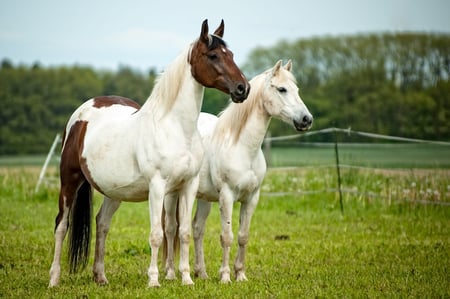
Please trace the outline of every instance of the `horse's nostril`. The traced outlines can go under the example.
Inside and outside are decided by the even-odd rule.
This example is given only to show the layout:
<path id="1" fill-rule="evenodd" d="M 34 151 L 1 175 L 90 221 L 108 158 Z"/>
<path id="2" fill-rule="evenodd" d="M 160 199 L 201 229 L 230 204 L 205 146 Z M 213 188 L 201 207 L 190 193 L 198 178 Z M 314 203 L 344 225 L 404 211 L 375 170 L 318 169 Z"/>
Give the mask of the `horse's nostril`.
<path id="1" fill-rule="evenodd" d="M 303 123 L 308 124 L 306 125 L 310 125 L 312 122 L 312 117 L 310 117 L 306 115 L 303 117 Z"/>
<path id="2" fill-rule="evenodd" d="M 245 88 L 244 84 L 241 83 L 237 85 L 237 92 L 240 96 L 241 95 L 245 93 Z"/>

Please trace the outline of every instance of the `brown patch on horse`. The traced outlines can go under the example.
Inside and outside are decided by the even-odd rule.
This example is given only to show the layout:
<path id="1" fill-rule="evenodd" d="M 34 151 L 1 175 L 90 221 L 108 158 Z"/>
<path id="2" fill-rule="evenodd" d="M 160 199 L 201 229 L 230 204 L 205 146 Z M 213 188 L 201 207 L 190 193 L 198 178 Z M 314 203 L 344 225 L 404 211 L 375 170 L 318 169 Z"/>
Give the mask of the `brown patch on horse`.
<path id="1" fill-rule="evenodd" d="M 75 122 L 68 133 L 63 147 L 63 151 L 61 156 L 60 171 L 62 186 L 78 186 L 85 180 L 86 180 L 99 191 L 101 191 L 93 180 L 87 165 L 86 160 L 82 156 L 84 145 L 84 139 L 88 123 L 89 122 L 80 120 Z M 79 184 L 64 184 L 66 180 L 73 180 Z M 66 202 L 66 206 L 70 206 L 73 202 Z"/>
<path id="2" fill-rule="evenodd" d="M 97 190 L 101 193 L 104 194 L 104 193 L 95 182 L 92 177 L 89 169 L 87 165 L 87 162 L 85 158 L 81 157 L 80 158 L 80 165 L 84 175 L 89 183 Z"/>
<path id="3" fill-rule="evenodd" d="M 61 184 L 61 191 L 60 196 L 65 196 L 67 200 L 65 203 L 66 206 L 70 207 L 73 201 L 74 195 L 79 187 L 86 179 L 83 174 L 79 160 L 83 147 L 84 136 L 87 125 L 87 121 L 76 121 L 69 131 L 64 133 L 65 136 L 63 140 L 63 148 L 61 156 L 60 170 Z M 64 202 L 63 198 L 60 198 L 60 205 Z"/>
<path id="4" fill-rule="evenodd" d="M 131 99 L 119 96 L 111 95 L 113 96 L 103 96 L 95 97 L 93 107 L 97 108 L 108 107 L 118 104 L 118 105 L 129 106 L 135 108 L 139 110 L 141 107 L 139 104 L 132 100 Z"/>

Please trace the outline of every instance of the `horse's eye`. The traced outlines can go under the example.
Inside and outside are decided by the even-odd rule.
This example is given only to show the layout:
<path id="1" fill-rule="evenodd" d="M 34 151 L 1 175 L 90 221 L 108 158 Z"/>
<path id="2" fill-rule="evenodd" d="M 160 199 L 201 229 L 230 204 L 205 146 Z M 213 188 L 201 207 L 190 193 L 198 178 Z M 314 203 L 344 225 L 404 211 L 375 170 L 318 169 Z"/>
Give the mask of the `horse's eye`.
<path id="1" fill-rule="evenodd" d="M 277 87 L 277 89 L 280 93 L 284 93 L 288 91 L 287 90 L 285 87 Z"/>
<path id="2" fill-rule="evenodd" d="M 216 60 L 218 58 L 217 54 L 213 53 L 209 53 L 211 54 L 207 54 L 207 57 L 211 60 Z"/>

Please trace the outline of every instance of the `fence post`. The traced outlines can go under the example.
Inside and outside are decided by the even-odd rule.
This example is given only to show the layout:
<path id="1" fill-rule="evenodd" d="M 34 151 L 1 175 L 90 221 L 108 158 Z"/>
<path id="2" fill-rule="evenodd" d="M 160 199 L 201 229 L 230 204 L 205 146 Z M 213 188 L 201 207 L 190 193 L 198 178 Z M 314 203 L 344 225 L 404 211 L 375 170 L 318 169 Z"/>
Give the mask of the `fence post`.
<path id="1" fill-rule="evenodd" d="M 338 182 L 339 199 L 340 203 L 340 208 L 342 215 L 344 212 L 343 201 L 342 196 L 341 183 L 340 164 L 339 159 L 338 142 L 338 138 L 337 133 L 338 135 L 338 131 L 335 127 L 334 129 L 335 141 L 335 147 L 334 145 L 335 152 L 336 166 Z"/>
<path id="2" fill-rule="evenodd" d="M 56 135 L 52 145 L 49 151 L 43 166 L 42 170 L 41 170 L 37 184 L 35 188 L 35 193 L 37 193 L 44 177 L 46 170 L 52 156 L 57 145 L 60 141 L 60 133 L 56 134 Z"/>

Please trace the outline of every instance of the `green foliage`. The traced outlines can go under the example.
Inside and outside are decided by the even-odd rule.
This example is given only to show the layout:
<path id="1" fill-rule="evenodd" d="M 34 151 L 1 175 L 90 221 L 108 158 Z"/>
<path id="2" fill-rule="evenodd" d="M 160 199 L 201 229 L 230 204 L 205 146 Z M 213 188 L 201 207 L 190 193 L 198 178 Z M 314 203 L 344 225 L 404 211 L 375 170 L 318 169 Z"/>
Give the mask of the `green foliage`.
<path id="1" fill-rule="evenodd" d="M 282 41 L 270 48 L 258 48 L 253 50 L 243 68 L 249 78 L 271 67 L 280 59 L 292 59 L 294 63 L 294 73 L 301 87 L 300 94 L 314 116 L 314 128 L 319 129 L 334 126 L 391 135 L 427 139 L 450 140 L 450 129 L 448 125 L 450 116 L 450 35 L 436 34 L 398 33 L 315 38 L 290 42 Z M 6 58 L 1 61 L 0 76 L 0 155 L 31 154 L 46 153 L 56 133 L 61 133 L 69 116 L 82 102 L 94 96 L 115 94 L 131 98 L 142 104 L 151 92 L 157 74 L 153 68 L 146 75 L 122 65 L 117 72 L 93 70 L 89 67 L 80 66 L 44 68 L 37 63 L 32 66 L 14 65 Z M 226 106 L 229 96 L 215 90 L 206 89 L 202 110 L 218 114 Z M 271 136 L 284 135 L 294 131 L 293 127 L 274 120 L 270 126 Z M 320 136 L 317 141 L 331 141 L 327 136 Z"/>
<path id="2" fill-rule="evenodd" d="M 230 96 L 220 91 L 214 89 L 208 88 L 206 88 L 205 91 L 202 107 L 202 111 L 205 112 L 211 113 L 216 115 L 222 111 L 227 105 L 230 100 Z"/>
<path id="3" fill-rule="evenodd" d="M 123 203 L 113 218 L 106 249 L 105 265 L 110 284 L 104 287 L 97 286 L 92 280 L 92 251 L 88 269 L 69 276 L 67 260 L 63 254 L 60 286 L 48 290 L 49 270 L 53 254 L 53 236 L 54 218 L 57 212 L 57 189 L 42 190 L 38 196 L 32 193 L 39 172 L 28 168 L 16 169 L 0 169 L 0 295 L 6 298 L 181 298 L 330 298 L 391 297 L 444 298 L 449 297 L 448 265 L 450 261 L 450 207 L 427 205 L 409 201 L 417 189 L 417 199 L 422 199 L 420 190 L 443 190 L 441 201 L 450 202 L 448 187 L 448 170 L 416 173 L 375 173 L 353 170 L 344 173 L 344 183 L 350 190 L 356 186 L 362 194 L 345 193 L 345 214 L 341 215 L 336 194 L 332 192 L 320 192 L 316 194 L 298 194 L 302 190 L 323 190 L 335 186 L 334 170 L 316 169 L 270 170 L 264 181 L 261 200 L 253 218 L 246 258 L 248 282 L 220 285 L 217 273 L 221 260 L 219 206 L 214 204 L 206 226 L 205 245 L 205 258 L 210 279 L 206 280 L 194 279 L 195 286 L 190 287 L 182 286 L 180 280 L 166 281 L 163 277 L 164 266 L 160 263 L 161 289 L 148 289 L 146 272 L 150 260 L 148 242 L 149 224 L 147 203 Z M 237 232 L 239 205 L 236 204 L 233 215 L 235 237 Z M 97 212 L 102 198 L 96 193 L 94 203 Z M 390 198 L 382 196 L 395 189 L 401 191 Z M 236 241 L 231 252 L 232 259 L 236 256 Z M 377 196 L 363 195 L 370 191 L 377 192 Z M 280 197 L 275 194 L 281 192 L 290 192 Z"/>
<path id="4" fill-rule="evenodd" d="M 124 67 L 116 73 L 108 72 L 96 72 L 90 68 L 77 66 L 70 67 L 42 68 L 38 66 L 30 67 L 20 66 L 14 67 L 4 59 L 0 73 L 0 97 L 2 105 L 0 112 L 0 155 L 39 153 L 46 153 L 56 133 L 62 133 L 69 117 L 78 106 L 86 100 L 95 96 L 115 94 L 124 95 L 137 101 L 142 104 L 150 94 L 156 74 L 153 70 L 146 76 Z"/>
<path id="5" fill-rule="evenodd" d="M 316 38 L 291 42 L 281 42 L 272 47 L 255 49 L 250 55 L 244 69 L 251 74 L 256 74 L 271 66 L 279 59 L 292 59 L 294 63 L 294 72 L 301 88 L 301 96 L 315 117 L 314 128 L 320 129 L 333 126 L 357 128 L 359 130 L 414 138 L 450 140 L 449 118 L 450 112 L 449 90 L 450 82 L 450 35 L 401 33 L 398 34 L 378 34 Z M 286 128 L 276 122 L 271 126 L 272 136 L 285 134 Z"/>

